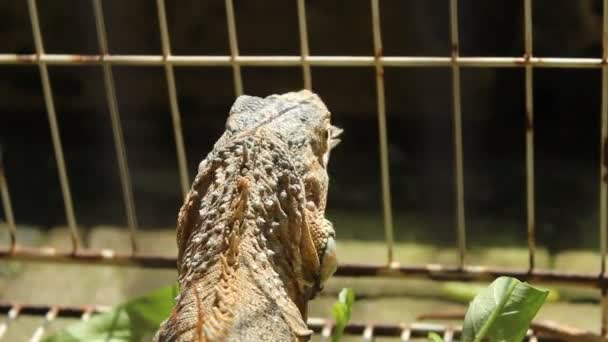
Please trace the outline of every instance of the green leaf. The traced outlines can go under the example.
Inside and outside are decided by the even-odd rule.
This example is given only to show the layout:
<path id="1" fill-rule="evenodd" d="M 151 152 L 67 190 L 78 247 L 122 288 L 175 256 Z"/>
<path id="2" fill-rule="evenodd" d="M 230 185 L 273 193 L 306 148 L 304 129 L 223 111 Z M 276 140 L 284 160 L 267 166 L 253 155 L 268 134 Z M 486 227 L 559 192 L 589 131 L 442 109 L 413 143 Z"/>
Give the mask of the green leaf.
<path id="1" fill-rule="evenodd" d="M 473 300 L 479 293 L 486 289 L 489 284 L 487 283 L 476 283 L 454 282 L 444 282 L 440 288 L 441 294 L 447 299 L 461 303 L 467 304 Z M 559 301 L 560 295 L 557 289 L 551 288 L 546 289 L 550 291 L 545 302 L 554 302 Z"/>
<path id="2" fill-rule="evenodd" d="M 435 342 L 442 342 L 444 341 L 441 336 L 434 332 L 430 332 L 427 337 L 430 341 Z"/>
<path id="3" fill-rule="evenodd" d="M 355 300 L 355 296 L 353 290 L 349 288 L 343 288 L 338 297 L 338 301 L 334 304 L 332 310 L 334 318 L 336 324 L 335 331 L 332 338 L 332 342 L 338 342 L 342 336 L 344 329 L 351 317 L 352 307 Z"/>
<path id="4" fill-rule="evenodd" d="M 152 337 L 158 329 L 161 322 L 168 317 L 171 313 L 177 291 L 177 286 L 171 286 L 154 291 L 148 294 L 129 301 L 117 307 L 106 313 L 95 315 L 89 320 L 76 323 L 57 333 L 45 339 L 46 342 L 80 341 L 141 341 Z"/>
<path id="5" fill-rule="evenodd" d="M 475 341 L 481 341 L 486 338 L 492 341 L 517 342 L 522 341 L 530 323 L 548 296 L 549 291 L 535 288 L 514 278 L 506 277 L 498 277 L 490 286 L 479 293 L 471 303 L 465 317 L 462 340 L 466 342 Z"/>

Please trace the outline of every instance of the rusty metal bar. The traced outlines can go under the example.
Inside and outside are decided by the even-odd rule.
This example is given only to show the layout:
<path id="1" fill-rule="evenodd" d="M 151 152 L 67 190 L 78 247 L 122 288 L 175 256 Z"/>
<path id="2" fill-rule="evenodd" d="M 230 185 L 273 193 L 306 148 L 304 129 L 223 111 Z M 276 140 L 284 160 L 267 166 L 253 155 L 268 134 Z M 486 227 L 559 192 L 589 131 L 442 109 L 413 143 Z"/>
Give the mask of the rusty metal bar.
<path id="1" fill-rule="evenodd" d="M 304 88 L 312 91 L 312 80 L 311 75 L 310 64 L 307 60 L 307 58 L 310 54 L 308 40 L 308 35 L 306 15 L 306 9 L 305 0 L 297 0 L 298 14 L 298 19 L 300 40 L 301 60 L 303 74 Z"/>
<path id="2" fill-rule="evenodd" d="M 233 69 L 233 77 L 236 97 L 243 94 L 243 88 L 241 72 L 239 63 L 235 62 L 239 54 L 237 37 L 236 28 L 236 24 L 234 11 L 233 0 L 225 0 L 225 4 L 227 15 L 227 23 L 229 40 L 230 52 L 231 53 L 230 60 L 230 64 Z"/>
<path id="3" fill-rule="evenodd" d="M 180 173 L 180 182 L 182 190 L 182 194 L 184 198 L 187 196 L 190 186 L 190 179 L 188 173 L 182 126 L 175 79 L 173 65 L 167 62 L 168 59 L 171 55 L 171 48 L 164 0 L 157 0 L 158 16 L 160 30 L 163 55 L 163 62 L 165 70 L 171 111 L 171 115 L 173 124 L 179 173 Z"/>
<path id="4" fill-rule="evenodd" d="M 445 329 L 443 336 L 443 341 L 446 342 L 453 342 L 454 338 L 454 331 L 453 327 L 449 326 L 448 325 Z"/>
<path id="5" fill-rule="evenodd" d="M 390 183 L 389 157 L 388 150 L 388 135 L 386 121 L 385 86 L 384 83 L 384 70 L 382 64 L 379 60 L 383 53 L 381 34 L 379 0 L 371 0 L 373 37 L 375 58 L 377 108 L 379 137 L 382 196 L 383 216 L 385 235 L 385 240 L 387 244 L 387 257 L 389 265 L 393 263 L 394 256 L 393 219 L 391 198 Z"/>
<path id="6" fill-rule="evenodd" d="M 602 336 L 607 337 L 608 333 L 608 329 L 607 328 L 608 326 L 606 322 L 606 317 L 608 317 L 608 289 L 604 286 L 605 287 L 601 287 L 601 295 L 600 299 L 601 311 L 601 327 L 600 331 Z M 602 273 L 602 277 L 606 274 Z"/>
<path id="7" fill-rule="evenodd" d="M 87 307 L 89 308 L 85 308 L 85 309 L 80 317 L 81 321 L 88 321 L 91 317 L 94 312 L 94 308 L 92 307 Z"/>
<path id="8" fill-rule="evenodd" d="M 79 250 L 80 242 L 73 204 L 61 141 L 51 86 L 46 63 L 39 58 L 44 54 L 44 50 L 43 41 L 40 28 L 36 0 L 28 0 L 28 7 L 37 56 L 44 98 L 48 116 L 51 135 L 58 171 L 67 221 L 70 233 L 73 251 Z"/>
<path id="9" fill-rule="evenodd" d="M 10 248 L 13 249 L 17 242 L 16 239 L 16 225 L 9 191 L 8 186 L 6 179 L 4 170 L 3 157 L 3 152 L 0 146 L 0 196 L 1 198 L 6 221 L 8 228 L 9 237 L 10 241 Z"/>
<path id="10" fill-rule="evenodd" d="M 375 336 L 374 335 L 374 325 L 372 324 L 368 324 L 363 331 L 362 336 L 362 340 L 365 341 L 373 341 Z"/>
<path id="11" fill-rule="evenodd" d="M 80 249 L 77 251 L 61 251 L 51 247 L 43 248 L 35 248 L 17 245 L 13 250 L 5 249 L 0 249 L 0 259 L 20 261 L 45 262 L 62 263 L 83 263 L 95 265 L 134 266 L 146 268 L 175 269 L 176 265 L 176 257 L 152 255 L 143 255 L 139 253 L 135 255 L 128 253 L 118 253 L 109 249 L 98 250 L 84 249 Z"/>
<path id="12" fill-rule="evenodd" d="M 56 306 L 51 306 L 45 315 L 45 318 L 43 322 L 35 331 L 30 340 L 30 342 L 36 342 L 40 341 L 46 329 L 52 322 L 57 316 L 58 312 L 58 307 Z"/>
<path id="13" fill-rule="evenodd" d="M 316 324 L 320 327 L 320 331 L 315 331 L 318 333 L 320 332 L 322 340 L 325 341 L 330 341 L 332 333 L 333 325 L 333 321 L 329 320 L 325 321 L 321 320 L 322 321 Z M 309 318 L 307 323 L 310 325 L 312 321 L 313 326 L 314 325 L 316 321 L 314 318 Z"/>
<path id="14" fill-rule="evenodd" d="M 465 219 L 464 196 L 463 161 L 461 105 L 460 76 L 460 70 L 459 65 L 455 62 L 459 55 L 458 13 L 458 0 L 450 0 L 450 32 L 452 48 L 452 79 L 453 113 L 454 155 L 455 164 L 454 169 L 455 182 L 456 218 L 456 226 L 458 241 L 459 258 L 458 264 L 461 268 L 465 266 L 466 246 L 466 236 Z"/>
<path id="15" fill-rule="evenodd" d="M 535 230 L 536 220 L 535 215 L 534 162 L 534 117 L 533 94 L 533 70 L 531 65 L 527 64 L 525 68 L 525 107 L 526 123 L 525 127 L 526 133 L 526 194 L 527 216 L 527 235 L 529 254 L 529 268 L 532 270 L 535 266 L 535 250 L 536 246 L 535 237 Z M 525 57 L 529 58 L 533 56 L 532 19 L 532 7 L 531 0 L 524 0 L 525 34 Z"/>
<path id="16" fill-rule="evenodd" d="M 138 227 L 136 212 L 134 201 L 132 186 L 128 164 L 123 132 L 120 117 L 114 80 L 111 65 L 104 63 L 102 67 L 104 79 L 104 83 L 108 106 L 110 114 L 115 151 L 117 158 L 121 185 L 131 245 L 131 249 L 133 253 L 137 252 L 137 245 L 136 234 Z M 93 0 L 93 6 L 99 49 L 103 55 L 108 54 L 108 44 L 103 11 L 101 0 Z"/>
<path id="17" fill-rule="evenodd" d="M 423 278 L 441 281 L 491 281 L 500 276 L 510 276 L 525 281 L 530 281 L 541 284 L 559 283 L 583 286 L 593 288 L 600 288 L 608 285 L 608 278 L 596 273 L 570 272 L 535 268 L 532 272 L 528 269 L 490 267 L 475 265 L 467 265 L 463 268 L 456 266 L 446 266 L 433 264 L 423 265 L 402 265 L 340 264 L 335 275 L 345 277 L 364 277 Z M 98 250 L 82 249 L 74 253 L 70 251 L 62 251 L 52 248 L 39 249 L 17 245 L 13 251 L 6 249 L 0 249 L 0 260 L 64 263 L 84 263 L 94 265 L 134 266 L 138 267 L 158 269 L 176 269 L 176 258 L 172 256 L 147 255 L 124 253 L 118 253 L 111 250 Z"/>
<path id="18" fill-rule="evenodd" d="M 347 324 L 343 332 L 348 335 L 359 335 L 365 337 L 366 331 L 373 331 L 373 337 L 398 337 L 402 336 L 405 327 L 401 324 L 373 324 L 356 322 L 352 322 Z M 447 328 L 443 325 L 424 323 L 411 323 L 408 328 L 410 337 L 413 338 L 426 338 L 429 332 L 433 332 L 441 334 L 445 332 Z M 322 318 L 308 318 L 308 327 L 316 333 L 321 333 L 322 337 L 328 337 L 331 335 L 326 335 L 328 328 L 333 326 L 333 322 Z M 454 336 L 460 336 L 460 330 L 454 329 Z M 328 333 L 331 334 L 331 329 Z"/>
<path id="19" fill-rule="evenodd" d="M 599 227 L 600 251 L 601 256 L 600 265 L 601 276 L 604 277 L 606 272 L 606 262 L 608 231 L 608 132 L 608 0 L 603 0 L 603 42 L 602 44 L 603 52 L 601 100 L 601 136 L 600 147 L 601 151 L 600 158 L 600 190 L 599 213 L 600 226 Z M 602 309 L 601 322 L 601 332 L 602 336 L 608 336 L 608 306 L 607 289 L 602 287 L 601 305 Z"/>
<path id="20" fill-rule="evenodd" d="M 45 315 L 54 308 L 57 312 L 57 316 L 67 318 L 81 318 L 86 314 L 97 314 L 107 312 L 112 308 L 108 306 L 96 305 L 73 306 L 57 305 L 35 304 L 25 304 L 21 303 L 19 304 L 0 302 L 0 314 L 7 314 L 15 318 L 20 315 L 44 316 Z"/>
<path id="21" fill-rule="evenodd" d="M 247 66 L 288 67 L 301 66 L 303 62 L 311 66 L 326 67 L 374 67 L 378 59 L 384 67 L 451 67 L 455 64 L 463 68 L 507 68 L 531 66 L 537 68 L 602 68 L 603 63 L 601 58 L 587 58 L 517 57 L 438 57 L 382 56 L 378 58 L 371 56 L 303 56 L 249 56 L 210 56 L 206 55 L 190 56 L 170 55 L 166 59 L 161 55 L 87 55 L 65 54 L 43 54 L 39 56 L 35 54 L 0 54 L 0 65 L 35 64 L 42 62 L 48 65 L 64 65 L 68 66 L 87 65 L 98 65 L 104 63 L 115 65 L 142 66 L 161 66 L 167 63 L 174 66 Z"/>
<path id="22" fill-rule="evenodd" d="M 0 340 L 2 339 L 8 329 L 9 325 L 18 318 L 19 315 L 21 310 L 21 307 L 17 305 L 11 305 L 7 307 L 5 313 L 6 311 L 7 316 L 4 322 L 0 323 Z M 0 311 L 4 311 L 4 308 L 0 308 Z"/>

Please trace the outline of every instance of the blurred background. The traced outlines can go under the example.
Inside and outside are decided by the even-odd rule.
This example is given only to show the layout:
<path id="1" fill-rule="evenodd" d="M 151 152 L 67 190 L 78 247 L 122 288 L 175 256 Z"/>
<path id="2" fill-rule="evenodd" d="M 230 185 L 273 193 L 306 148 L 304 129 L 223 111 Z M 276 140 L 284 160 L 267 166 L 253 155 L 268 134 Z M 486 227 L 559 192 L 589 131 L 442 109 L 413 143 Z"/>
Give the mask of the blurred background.
<path id="1" fill-rule="evenodd" d="M 535 158 L 538 266 L 597 271 L 598 225 L 601 73 L 599 69 L 540 69 L 534 70 Z M 390 168 L 398 261 L 405 263 L 456 262 L 455 205 L 451 69 L 447 68 L 386 68 L 385 73 Z M 463 68 L 461 72 L 466 229 L 473 260 L 523 267 L 527 265 L 525 189 L 525 101 L 523 68 Z M 312 67 L 312 85 L 331 111 L 334 123 L 345 129 L 342 143 L 332 156 L 328 216 L 333 220 L 343 249 L 341 261 L 384 261 L 379 155 L 374 68 Z M 128 247 L 120 236 L 126 220 L 101 68 L 97 66 L 48 66 L 77 219 L 88 246 Z M 182 203 L 173 130 L 163 67 L 117 66 L 113 69 L 141 237 L 157 250 L 171 254 L 175 251 L 173 231 L 178 210 Z M 54 244 L 52 232 L 67 225 L 38 70 L 35 65 L 0 65 L 0 141 L 15 214 L 26 244 Z M 174 67 L 190 177 L 222 132 L 234 95 L 231 67 Z M 600 0 L 535 0 L 533 11 L 534 56 L 543 57 L 601 57 L 602 9 Z M 381 24 L 385 56 L 449 56 L 449 1 L 381 0 Z M 464 56 L 523 56 L 523 2 L 506 0 L 461 0 L 459 6 L 460 54 Z M 368 0 L 306 1 L 310 55 L 373 56 L 370 5 Z M 258 1 L 234 0 L 240 55 L 300 55 L 296 1 L 267 0 L 262 7 Z M 166 4 L 173 55 L 230 55 L 223 1 L 184 0 Z M 98 46 L 91 3 L 75 0 L 39 0 L 38 7 L 46 52 L 62 54 L 98 54 Z M 155 1 L 103 0 L 110 54 L 162 54 Z M 8 0 L 0 2 L 0 53 L 35 53 L 26 1 Z M 244 93 L 260 96 L 296 90 L 304 85 L 300 67 L 242 67 Z M 5 299 L 29 293 L 14 284 L 5 286 Z M 119 298 L 98 293 L 93 299 L 110 303 Z M 170 283 L 175 276 L 169 272 L 154 284 Z M 144 281 L 129 285 L 131 293 L 138 293 Z M 408 292 L 407 287 L 393 285 L 397 292 Z M 7 277 L 17 280 L 18 270 Z"/>
<path id="2" fill-rule="evenodd" d="M 599 160 L 600 74 L 599 70 L 537 69 L 534 74 L 535 144 L 539 241 L 553 248 L 596 247 Z M 454 195 L 451 78 L 450 68 L 385 68 L 391 181 L 398 238 L 450 243 L 454 240 Z M 525 242 L 524 70 L 520 68 L 486 69 L 462 69 L 465 186 L 467 227 L 476 241 L 476 236 Z M 49 66 L 78 223 L 85 225 L 126 224 L 101 69 L 97 66 Z M 173 226 L 181 201 L 175 147 L 163 67 L 113 67 L 139 221 L 144 228 Z M 20 66 L 0 66 L 0 136 L 17 219 L 20 223 L 49 227 L 66 223 L 37 66 Z M 331 162 L 330 212 L 335 216 L 358 213 L 381 227 L 380 180 L 374 68 L 312 68 L 313 86 L 331 109 L 335 123 L 345 129 L 344 141 Z M 176 67 L 177 86 L 190 175 L 222 132 L 227 113 L 234 99 L 231 68 Z M 601 57 L 601 1 L 536 0 L 534 11 L 534 53 L 538 56 L 565 57 Z M 385 55 L 449 56 L 449 7 L 446 1 L 382 0 L 381 19 Z M 523 7 L 518 1 L 459 1 L 461 54 L 465 56 L 523 56 Z M 313 55 L 373 55 L 369 1 L 311 1 L 307 2 L 310 48 Z M 296 1 L 268 1 L 264 7 L 253 1 L 236 1 L 235 6 L 240 53 L 244 55 L 299 55 Z M 184 1 L 166 6 L 173 53 L 181 55 L 229 55 L 224 3 L 217 1 Z M 91 3 L 69 0 L 38 2 L 44 42 L 47 53 L 76 54 L 97 54 L 97 43 Z M 161 54 L 156 8 L 154 2 L 103 0 L 111 54 Z M 14 0 L 0 4 L 0 53 L 35 53 L 26 2 Z M 243 67 L 244 93 L 261 96 L 302 88 L 301 68 Z M 358 238 L 381 238 L 377 230 L 348 232 Z M 494 219 L 514 226 L 507 231 L 485 223 Z M 415 220 L 416 232 L 408 223 Z"/>

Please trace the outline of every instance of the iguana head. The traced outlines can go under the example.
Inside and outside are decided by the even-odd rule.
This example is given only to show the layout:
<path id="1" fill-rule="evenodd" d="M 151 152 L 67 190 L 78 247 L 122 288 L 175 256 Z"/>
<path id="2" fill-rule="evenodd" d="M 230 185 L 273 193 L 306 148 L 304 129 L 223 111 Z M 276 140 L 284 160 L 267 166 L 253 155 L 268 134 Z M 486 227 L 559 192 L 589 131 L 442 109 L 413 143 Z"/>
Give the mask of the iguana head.
<path id="1" fill-rule="evenodd" d="M 331 223 L 325 217 L 328 182 L 327 168 L 331 149 L 337 145 L 341 130 L 331 125 L 329 112 L 318 96 L 306 90 L 263 98 L 244 96 L 238 98 L 230 111 L 225 132 L 201 164 L 191 189 L 180 211 L 177 225 L 179 294 L 173 315 L 162 324 L 157 340 L 172 340 L 173 335 L 185 340 L 203 337 L 213 340 L 261 340 L 292 340 L 312 334 L 306 325 L 307 301 L 313 297 L 336 269 L 335 234 Z"/>
<path id="2" fill-rule="evenodd" d="M 304 209 L 307 226 L 304 239 L 309 238 L 309 243 L 304 247 L 312 250 L 302 251 L 304 255 L 317 260 L 315 285 L 311 292 L 312 296 L 335 271 L 337 264 L 335 249 L 335 233 L 331 222 L 325 218 L 325 213 L 329 179 L 327 170 L 330 152 L 340 141 L 338 137 L 343 131 L 331 124 L 331 113 L 317 95 L 307 90 L 279 95 L 274 95 L 264 98 L 248 96 L 240 96 L 233 105 L 227 123 L 227 131 L 231 136 L 263 130 L 284 142 L 299 177 L 303 181 L 305 197 Z M 310 264 L 315 264 L 314 260 L 308 260 Z"/>

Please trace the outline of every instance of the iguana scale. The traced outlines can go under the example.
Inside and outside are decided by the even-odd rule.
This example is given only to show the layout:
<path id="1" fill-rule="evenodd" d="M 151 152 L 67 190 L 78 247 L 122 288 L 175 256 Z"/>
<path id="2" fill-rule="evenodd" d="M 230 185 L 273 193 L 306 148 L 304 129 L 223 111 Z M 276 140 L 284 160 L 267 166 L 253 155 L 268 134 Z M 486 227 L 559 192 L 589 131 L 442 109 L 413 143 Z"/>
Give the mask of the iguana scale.
<path id="1" fill-rule="evenodd" d="M 231 108 L 224 133 L 198 168 L 198 173 L 179 213 L 177 227 L 179 293 L 171 316 L 163 322 L 154 340 L 161 341 L 306 341 L 312 333 L 306 325 L 308 299 L 312 299 L 336 268 L 335 233 L 331 223 L 325 217 L 328 180 L 327 166 L 330 152 L 338 143 L 341 130 L 331 124 L 329 111 L 317 95 L 305 90 L 262 98 L 240 95 Z"/>

